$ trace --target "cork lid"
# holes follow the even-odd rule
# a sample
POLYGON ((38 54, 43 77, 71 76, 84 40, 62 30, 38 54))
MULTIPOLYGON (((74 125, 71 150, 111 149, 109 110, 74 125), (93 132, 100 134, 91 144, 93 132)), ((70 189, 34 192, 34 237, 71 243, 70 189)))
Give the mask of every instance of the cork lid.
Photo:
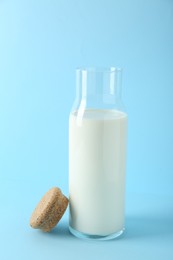
POLYGON ((30 225, 31 227, 36 229, 40 229, 45 232, 49 232, 51 229, 55 227, 65 212, 67 208, 68 204, 68 199, 64 196, 59 188, 55 187, 54 187, 47 191, 46 193, 42 198, 36 207, 31 216, 30 221, 30 225))

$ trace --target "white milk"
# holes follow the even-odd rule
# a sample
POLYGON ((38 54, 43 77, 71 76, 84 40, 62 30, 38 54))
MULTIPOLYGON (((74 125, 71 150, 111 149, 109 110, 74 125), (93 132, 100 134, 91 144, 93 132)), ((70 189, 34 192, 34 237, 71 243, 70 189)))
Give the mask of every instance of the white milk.
POLYGON ((114 110, 86 110, 82 118, 76 116, 77 112, 75 112, 70 115, 69 129, 69 181, 70 203, 70 226, 77 231, 92 235, 99 235, 104 236, 121 231, 124 227, 125 172, 126 148, 127 114, 114 110))

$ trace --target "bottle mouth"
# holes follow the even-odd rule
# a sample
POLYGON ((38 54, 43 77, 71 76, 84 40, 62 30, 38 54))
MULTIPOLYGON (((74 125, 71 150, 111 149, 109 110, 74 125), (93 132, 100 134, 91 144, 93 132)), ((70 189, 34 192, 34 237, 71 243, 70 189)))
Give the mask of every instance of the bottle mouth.
POLYGON ((76 72, 95 73, 109 73, 122 72, 122 68, 118 67, 77 67, 76 70, 76 72))

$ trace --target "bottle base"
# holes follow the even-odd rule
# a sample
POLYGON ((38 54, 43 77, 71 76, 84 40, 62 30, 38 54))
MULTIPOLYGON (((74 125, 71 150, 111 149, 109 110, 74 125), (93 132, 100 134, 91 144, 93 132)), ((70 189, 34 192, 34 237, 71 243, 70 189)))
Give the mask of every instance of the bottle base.
POLYGON ((124 228, 121 230, 117 232, 107 235, 103 236, 99 235, 92 235, 84 233, 81 232, 74 229, 70 226, 69 225, 69 230, 71 234, 78 238, 89 240, 109 240, 117 238, 123 234, 125 229, 124 228))

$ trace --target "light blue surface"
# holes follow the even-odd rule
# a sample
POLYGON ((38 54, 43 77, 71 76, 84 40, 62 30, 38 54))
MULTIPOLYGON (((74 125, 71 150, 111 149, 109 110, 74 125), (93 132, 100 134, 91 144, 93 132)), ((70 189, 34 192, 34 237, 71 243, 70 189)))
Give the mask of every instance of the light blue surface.
POLYGON ((0 0, 0 201, 1 205, 0 220, 1 226, 0 249, 0 259, 4 260, 37 259, 49 259, 54 258, 73 259, 173 259, 173 177, 173 53, 173 0, 163 0, 81 1, 53 0, 49 1, 17 0, 0 0), (57 185, 68 195, 68 115, 71 108, 75 93, 75 69, 79 66, 119 66, 124 68, 123 95, 129 116, 129 131, 127 173, 127 190, 126 233, 121 239, 105 242, 90 242, 79 240, 71 236, 67 230, 68 211, 55 231, 51 234, 45 234, 31 229, 28 225, 31 212, 42 195, 51 187, 57 185))

